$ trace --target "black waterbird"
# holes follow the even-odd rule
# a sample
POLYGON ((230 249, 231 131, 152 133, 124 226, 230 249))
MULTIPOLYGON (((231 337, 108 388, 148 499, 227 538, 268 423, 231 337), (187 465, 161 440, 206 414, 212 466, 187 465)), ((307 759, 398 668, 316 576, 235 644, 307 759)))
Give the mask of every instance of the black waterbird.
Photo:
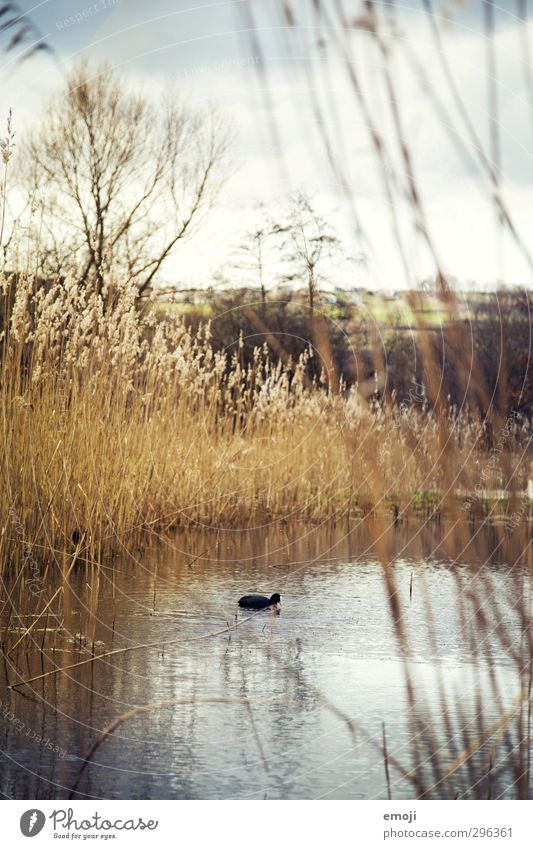
POLYGON ((281 603, 281 596, 277 593, 275 593, 269 598, 263 595, 247 595, 239 599, 238 604, 240 607, 259 610, 274 606, 278 607, 281 603))

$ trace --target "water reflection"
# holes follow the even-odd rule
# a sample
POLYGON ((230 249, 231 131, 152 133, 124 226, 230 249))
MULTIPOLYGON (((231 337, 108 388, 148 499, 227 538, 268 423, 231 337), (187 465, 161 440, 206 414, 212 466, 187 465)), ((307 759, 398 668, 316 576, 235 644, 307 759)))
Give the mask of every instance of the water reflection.
MULTIPOLYGON (((85 658, 88 652, 156 643, 165 645, 119 654, 38 680, 14 692, 5 687, 15 674, 5 662, 0 713, 2 768, 0 788, 4 796, 19 798, 67 798, 91 742, 115 717, 139 705, 175 700, 175 704, 143 713, 118 726, 97 751, 78 785, 79 798, 383 798, 387 792, 382 750, 384 728, 391 761, 391 796, 416 797, 417 786, 405 772, 422 762, 426 786, 437 780, 474 735, 482 736, 499 709, 510 708, 520 686, 512 654, 523 642, 523 616, 518 602, 528 578, 521 562, 512 571, 498 555, 499 535, 492 529, 476 535, 459 549, 462 559, 452 562, 447 528, 401 526, 385 539, 408 641, 402 653, 379 563, 365 529, 271 527, 250 533, 181 532, 138 556, 124 553, 100 574, 98 617, 87 615, 91 577, 78 568, 60 610, 65 630, 53 635, 44 654, 40 650, 42 634, 11 659, 24 679, 85 658), (248 592, 283 593, 282 613, 238 611, 235 601, 248 592), (485 614, 495 627, 479 624, 479 597, 486 599, 485 614), (406 673, 416 695, 408 697, 406 673)), ((504 761, 495 763, 488 739, 446 785, 445 793, 482 795, 471 789, 487 761, 492 790, 513 796, 512 775, 504 761)))

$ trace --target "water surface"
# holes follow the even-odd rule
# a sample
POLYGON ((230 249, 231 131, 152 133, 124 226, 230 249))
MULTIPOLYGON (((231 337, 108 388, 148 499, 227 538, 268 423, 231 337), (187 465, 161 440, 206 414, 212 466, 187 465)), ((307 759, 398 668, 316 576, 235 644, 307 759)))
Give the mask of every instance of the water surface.
MULTIPOLYGON (((473 546, 454 564, 443 542, 447 529, 400 527, 390 534, 391 573, 407 639, 402 650, 381 565, 364 530, 271 528, 248 532, 179 532, 144 550, 123 551, 97 576, 77 566, 55 618, 46 622, 48 629, 62 622, 63 630, 46 633, 44 654, 42 630, 4 665, 0 714, 2 760, 0 790, 8 798, 67 798, 93 740, 114 718, 138 706, 176 700, 176 704, 156 708, 125 721, 103 742, 78 783, 77 798, 384 798, 388 791, 383 754, 383 732, 388 749, 390 791, 393 797, 415 798, 418 788, 392 762, 407 771, 417 764, 430 785, 463 749, 467 733, 475 737, 497 716, 495 688, 508 708, 517 694, 520 681, 509 650, 496 635, 502 629, 516 648, 520 646, 522 626, 517 604, 526 577, 519 564, 512 569, 499 561, 491 538, 473 546), (39 680, 14 691, 6 688, 5 676, 27 678, 114 648, 155 643, 161 645, 119 654, 39 680), (238 611, 235 602, 243 594, 254 591, 283 594, 282 613, 238 611), (473 599, 482 594, 494 625, 481 629, 473 599), (96 619, 88 613, 97 592, 99 601, 96 619), (407 698, 406 674, 412 682, 414 697, 407 698), (443 690, 449 706, 439 699, 443 690)), ((471 789, 490 761, 490 740, 445 786, 438 784, 433 795, 483 795, 486 789, 471 789)), ((491 776, 491 794, 514 795, 513 776, 503 760, 491 776)), ((11 627, 22 627, 32 620, 22 618, 11 627)))

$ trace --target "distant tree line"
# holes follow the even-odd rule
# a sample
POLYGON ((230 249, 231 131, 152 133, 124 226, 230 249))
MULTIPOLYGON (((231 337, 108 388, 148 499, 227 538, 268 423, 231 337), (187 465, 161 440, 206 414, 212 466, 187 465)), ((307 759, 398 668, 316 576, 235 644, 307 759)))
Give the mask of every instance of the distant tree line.
MULTIPOLYGON (((244 363, 251 363, 255 346, 267 344, 273 357, 294 360, 314 346, 313 314, 324 317, 336 372, 345 387, 357 385, 365 398, 381 403, 386 401, 400 404, 434 406, 437 402, 446 407, 469 409, 483 416, 490 410, 503 414, 515 411, 528 416, 533 415, 533 356, 531 343, 533 304, 533 294, 517 289, 507 289, 473 298, 466 316, 462 314, 440 326, 427 323, 409 328, 399 321, 374 322, 366 309, 344 294, 316 300, 311 316, 305 296, 287 288, 264 302, 261 292, 256 289, 218 291, 212 288, 204 293, 202 303, 185 305, 187 320, 193 328, 210 318, 213 345, 217 349, 238 354, 244 363), (436 370, 431 380, 430 369, 436 370)), ((316 350, 308 365, 310 377, 319 381, 325 365, 316 350)))

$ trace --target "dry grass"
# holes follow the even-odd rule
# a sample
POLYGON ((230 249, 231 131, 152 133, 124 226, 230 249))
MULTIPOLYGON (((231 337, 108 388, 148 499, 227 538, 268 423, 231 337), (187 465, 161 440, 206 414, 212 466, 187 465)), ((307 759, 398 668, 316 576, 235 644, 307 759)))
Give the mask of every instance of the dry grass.
MULTIPOLYGON (((265 519, 295 517, 318 520, 375 512, 440 514, 443 508, 458 509, 470 495, 473 511, 482 490, 522 490, 528 473, 523 448, 530 438, 529 426, 513 418, 500 424, 502 449, 487 451, 485 426, 460 415, 367 405, 356 390, 336 395, 307 378, 306 357, 294 364, 274 364, 266 347, 256 350, 253 363, 244 367, 236 353, 230 358, 211 349, 208 326, 193 336, 181 321, 156 322, 152 315, 141 317, 134 307, 134 292, 123 288, 113 307, 67 283, 31 294, 31 280, 18 286, 3 344, 1 397, 3 462, 0 471, 4 566, 13 562, 13 550, 26 546, 35 553, 54 549, 67 562, 74 527, 84 530, 83 547, 111 548, 114 540, 134 531, 199 523, 213 526, 247 524, 265 519)), ((10 288, 6 280, 3 293, 7 303, 10 288)))

